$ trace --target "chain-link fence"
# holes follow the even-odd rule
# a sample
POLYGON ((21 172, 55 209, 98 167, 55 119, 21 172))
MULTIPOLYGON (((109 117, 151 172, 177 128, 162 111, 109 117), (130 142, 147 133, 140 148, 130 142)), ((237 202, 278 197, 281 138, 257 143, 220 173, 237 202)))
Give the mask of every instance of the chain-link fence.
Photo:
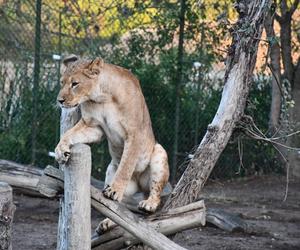
MULTIPOLYGON (((66 55, 73 54, 91 58, 99 56, 108 62, 128 68, 139 78, 150 112, 156 138, 167 150, 174 179, 178 168, 192 150, 198 144, 215 112, 221 93, 219 73, 211 67, 218 61, 219 55, 212 45, 218 46, 223 35, 218 31, 219 25, 212 24, 206 13, 211 8, 210 14, 215 16, 225 8, 216 1, 211 1, 214 5, 206 6, 195 0, 168 1, 110 0, 88 1, 12 0, 0 2, 0 111, 0 157, 27 164, 32 164, 43 167, 49 164, 54 164, 54 159, 48 156, 48 152, 53 151, 59 139, 59 110, 56 104, 56 98, 59 88, 61 58, 66 55)), ((104 144, 93 146, 93 168, 96 173, 103 174, 109 161, 108 146, 104 144)), ((231 169, 229 176, 241 165, 237 146, 234 151, 230 153, 231 161, 226 170, 231 169)), ((221 164, 216 176, 225 175, 221 164)))

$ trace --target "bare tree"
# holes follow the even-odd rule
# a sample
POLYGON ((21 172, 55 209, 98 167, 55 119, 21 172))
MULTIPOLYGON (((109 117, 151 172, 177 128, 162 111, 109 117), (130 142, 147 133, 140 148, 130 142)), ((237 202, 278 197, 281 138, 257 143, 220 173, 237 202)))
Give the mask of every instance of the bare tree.
POLYGON ((206 133, 180 180, 164 206, 164 209, 185 205, 194 201, 198 198, 201 190, 209 176, 219 157, 227 144, 236 125, 243 116, 247 98, 251 84, 252 78, 252 73, 256 62, 257 50, 263 27, 264 19, 268 12, 271 0, 241 0, 236 2, 235 7, 239 14, 239 19, 232 29, 232 43, 230 47, 226 64, 225 83, 220 104, 216 114, 211 124, 209 125, 206 133))

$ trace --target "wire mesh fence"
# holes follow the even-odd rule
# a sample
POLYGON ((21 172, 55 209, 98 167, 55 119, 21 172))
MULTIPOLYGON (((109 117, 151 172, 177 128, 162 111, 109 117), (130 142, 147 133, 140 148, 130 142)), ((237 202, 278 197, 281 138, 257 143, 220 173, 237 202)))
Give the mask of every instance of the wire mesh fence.
MULTIPOLYGON (((139 78, 150 113, 156 138, 166 148, 174 179, 183 170, 178 167, 184 162, 190 152, 198 144, 214 114, 217 107, 221 91, 218 71, 211 75, 213 63, 217 61, 219 55, 214 51, 213 44, 219 44, 221 35, 216 26, 207 20, 204 13, 208 9, 199 1, 190 0, 172 1, 107 0, 103 1, 79 0, 75 1, 25 0, 13 0, 9 1, 0 1, 0 120, 0 157, 27 164, 32 164, 42 167, 55 162, 47 153, 53 151, 59 139, 59 118, 60 112, 56 104, 56 97, 59 90, 61 58, 69 54, 76 54, 87 58, 101 57, 107 62, 119 65, 129 69, 139 78)), ((93 165, 94 173, 102 176, 110 159, 106 144, 93 146, 93 165)), ((232 161, 225 169, 223 164, 214 172, 217 177, 224 175, 225 170, 233 174, 240 165, 238 153, 230 152, 232 161)), ((220 4, 211 6, 212 11, 221 11, 220 4)))

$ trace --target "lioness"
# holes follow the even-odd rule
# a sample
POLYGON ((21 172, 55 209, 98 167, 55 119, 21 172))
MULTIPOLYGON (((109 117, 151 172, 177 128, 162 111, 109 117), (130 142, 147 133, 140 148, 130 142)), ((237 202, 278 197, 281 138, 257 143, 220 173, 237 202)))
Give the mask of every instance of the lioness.
MULTIPOLYGON (((64 59, 65 70, 62 76, 61 87, 57 100, 62 108, 71 108, 80 105, 82 118, 75 126, 63 135, 55 150, 56 160, 60 163, 66 162, 70 155, 70 148, 77 143, 88 143, 99 142, 102 138, 107 137, 111 161, 107 169, 103 194, 110 199, 121 201, 124 195, 130 196, 139 191, 150 196, 139 203, 139 208, 151 212, 156 210, 160 202, 160 195, 163 188, 168 181, 169 173, 168 161, 166 152, 162 146, 156 142, 152 129, 150 117, 139 82, 131 72, 121 67, 105 63, 99 58, 92 60, 79 59, 75 56, 71 56, 64 59)), ((109 224, 107 221, 106 225, 102 225, 104 230, 109 224)))

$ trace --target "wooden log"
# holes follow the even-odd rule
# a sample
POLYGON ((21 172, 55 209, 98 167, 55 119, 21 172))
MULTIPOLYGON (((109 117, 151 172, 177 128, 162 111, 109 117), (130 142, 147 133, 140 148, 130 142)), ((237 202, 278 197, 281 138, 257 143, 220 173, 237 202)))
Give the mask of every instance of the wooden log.
POLYGON ((1 182, 0 183, 0 250, 11 250, 12 248, 12 223, 15 209, 15 205, 13 204, 13 200, 12 189, 7 183, 1 182))
MULTIPOLYGON (((114 201, 108 199, 103 196, 102 191, 92 186, 91 185, 91 190, 92 206, 98 211, 111 219, 129 232, 136 237, 142 242, 150 246, 155 249, 175 249, 184 249, 173 242, 163 235, 159 233, 145 222, 129 211, 124 205, 114 201)), ((52 175, 58 181, 67 180, 59 170, 52 169, 53 167, 48 166, 46 171, 48 175, 52 175)), ((59 187, 59 184, 56 186, 59 187)))
POLYGON ((91 231, 91 209, 90 188, 91 160, 91 152, 89 146, 82 144, 75 144, 71 150, 71 157, 65 166, 64 173, 64 210, 65 208, 64 221, 65 224, 64 229, 63 242, 61 242, 61 249, 68 250, 75 250, 79 249, 86 250, 90 249, 91 231))
MULTIPOLYGON (((63 187, 64 175, 63 171, 50 165, 45 168, 41 176, 41 170, 33 167, 23 165, 8 161, 0 160, 0 162, 4 167, 0 169, 0 180, 4 176, 10 176, 4 180, 9 180, 11 185, 13 185, 21 190, 27 189, 25 190, 39 191, 47 197, 52 198, 63 192, 63 187), (27 184, 36 183, 35 179, 39 179, 39 184, 29 185, 27 184), (19 178, 14 179, 15 174, 19 176, 19 178), (24 178, 28 179, 24 182, 24 178)), ((206 209, 206 221, 222 229, 230 232, 239 231, 249 232, 248 225, 241 219, 233 214, 224 211, 220 209, 206 209)), ((113 243, 109 243, 113 249, 130 243, 131 244, 140 242, 121 228, 119 227, 100 236, 96 235, 93 238, 92 243, 93 247, 108 241, 113 241, 113 243)), ((147 222, 156 228, 162 233, 168 235, 172 234, 168 230, 164 231, 152 223, 152 220, 160 221, 173 214, 176 216, 180 213, 188 212, 197 209, 202 209, 197 202, 185 206, 169 210, 165 213, 156 214, 153 216, 147 216, 147 222)), ((126 207, 132 211, 138 212, 137 207, 138 203, 143 197, 137 193, 133 198, 126 200, 126 207)), ((103 187, 104 183, 93 178, 91 180, 91 184, 100 191, 98 187, 103 187)), ((163 196, 167 196, 171 192, 171 188, 168 184, 163 193, 163 196)), ((188 220, 184 220, 183 227, 186 222, 188 229, 192 227, 194 221, 188 220)), ((181 228, 177 228, 176 233, 184 229, 181 228)), ((171 221, 162 222, 166 225, 171 221)), ((175 219, 175 224, 179 220, 175 219)), ((105 247, 109 247, 107 244, 105 247)))
MULTIPOLYGON (((42 197, 54 198, 63 192, 64 178, 64 174, 62 170, 57 168, 50 165, 46 166, 43 170, 36 167, 24 165, 10 161, 0 159, 0 181, 6 182, 10 185, 16 190, 28 195, 42 197)), ((137 204, 143 199, 143 195, 141 193, 137 193, 132 197, 125 199, 126 207, 133 211, 142 213, 137 208, 137 204)), ((99 189, 103 189, 104 185, 104 182, 91 177, 91 185, 99 189)), ((170 183, 168 183, 163 190, 161 197, 164 198, 169 195, 172 190, 170 183)))
POLYGON ((25 192, 29 192, 29 191, 33 193, 38 194, 39 190, 38 189, 38 185, 40 178, 43 173, 43 170, 29 166, 27 166, 16 163, 12 161, 4 160, 0 159, 0 180, 1 182, 5 182, 12 186, 14 188, 22 189, 24 193, 25 192))
MULTIPOLYGON (((56 168, 50 165, 46 166, 46 168, 42 169, 29 165, 25 165, 21 164, 11 161, 0 159, 0 181, 8 183, 13 189, 30 196, 45 197, 45 196, 49 198, 55 197, 63 191, 63 171, 56 168)), ((103 189, 104 185, 104 182, 91 177, 91 184, 99 189, 103 189)), ((168 194, 171 192, 167 189, 168 194)))
MULTIPOLYGON (((165 235, 171 235, 178 232, 191 228, 205 225, 205 208, 204 201, 202 200, 184 207, 182 207, 177 210, 168 211, 168 213, 157 215, 149 216, 146 221, 154 228, 165 235)), ((112 250, 119 249, 142 242, 135 237, 119 227, 113 229, 100 236, 95 234, 92 239, 92 246, 94 250, 99 249, 112 250)))
MULTIPOLYGON (((46 197, 52 198, 56 197, 63 192, 63 185, 64 175, 63 171, 54 167, 49 164, 44 170, 42 175, 41 170, 34 167, 22 165, 11 161, 0 160, 0 180, 9 182, 9 184, 26 194, 30 193, 30 195, 40 196, 42 194, 46 197), (39 178, 38 184, 36 184, 37 180, 39 178), (13 177, 17 176, 17 178, 13 177)), ((206 214, 206 221, 217 227, 230 232, 239 231, 243 231, 248 232, 248 225, 241 219, 233 214, 220 209, 212 209, 208 208, 206 214)), ((146 214, 137 209, 137 204, 144 198, 138 193, 131 198, 123 200, 125 205, 131 211, 145 215, 146 214)), ((103 189, 104 182, 91 178, 91 185, 99 189, 103 189)), ((182 208, 190 210, 189 206, 193 207, 195 203, 179 208, 171 209, 163 214, 178 213, 182 208)), ((172 190, 169 183, 163 190, 162 197, 168 196, 172 190)), ((103 242, 103 237, 108 235, 106 234, 100 237, 103 242)), ((155 214, 156 219, 160 214, 155 214)), ((123 230, 121 234, 120 237, 124 234, 123 230)), ((152 218, 149 216, 148 220, 152 218)))
MULTIPOLYGON (((101 192, 95 188, 91 187, 92 204, 94 208, 112 220, 141 241, 142 242, 147 245, 154 249, 168 250, 186 249, 178 245, 173 242, 165 236, 156 231, 153 227, 132 213, 123 205, 113 201, 105 198, 101 192)), ((106 247, 101 249, 107 249, 106 247)))
POLYGON ((207 131, 190 162, 166 203, 164 207, 164 210, 188 204, 198 199, 202 189, 223 150, 224 150, 235 128, 237 123, 243 116, 247 98, 250 88, 252 79, 252 75, 256 60, 258 46, 262 32, 264 19, 268 12, 271 2, 270 0, 238 0, 235 5, 240 17, 232 29, 232 34, 233 38, 226 62, 225 83, 220 104, 213 120, 208 127, 207 131), (244 27, 247 22, 247 28, 244 27))
MULTIPOLYGON (((91 235, 91 212, 90 208, 91 204, 90 197, 90 186, 91 164, 91 153, 89 145, 77 144, 71 148, 71 155, 69 160, 64 166, 60 166, 60 169, 64 171, 64 196, 60 201, 59 225, 58 228, 58 242, 57 249, 62 250, 75 250, 79 249, 84 250, 89 250, 91 247, 90 243, 91 235)), ((79 110, 68 110, 62 109, 61 124, 61 135, 76 124, 80 116, 79 110)))

